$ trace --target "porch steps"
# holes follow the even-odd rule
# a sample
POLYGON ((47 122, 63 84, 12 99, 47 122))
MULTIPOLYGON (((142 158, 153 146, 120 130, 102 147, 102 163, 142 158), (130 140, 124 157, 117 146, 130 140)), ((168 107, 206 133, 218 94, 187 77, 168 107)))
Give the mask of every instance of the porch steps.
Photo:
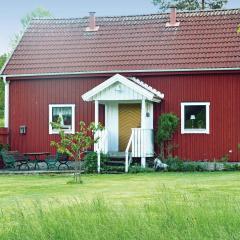
POLYGON ((118 160, 111 160, 107 162, 107 165, 118 166, 124 166, 125 164, 125 159, 124 161, 118 160))
POLYGON ((120 159, 124 159, 125 157, 125 152, 109 152, 108 154, 109 158, 120 159))
POLYGON ((124 173, 125 171, 125 152, 109 152, 108 154, 109 160, 110 161, 106 162, 106 172, 109 173, 124 173))

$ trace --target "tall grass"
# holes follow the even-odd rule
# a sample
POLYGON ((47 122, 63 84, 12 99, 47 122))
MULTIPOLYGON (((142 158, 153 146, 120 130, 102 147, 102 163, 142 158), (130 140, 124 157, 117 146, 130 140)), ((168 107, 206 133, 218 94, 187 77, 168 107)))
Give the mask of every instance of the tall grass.
POLYGON ((193 240, 216 239, 240 239, 240 203, 232 198, 224 197, 217 199, 214 196, 209 202, 204 201, 204 197, 200 195, 197 199, 189 199, 183 195, 174 200, 171 195, 161 193, 157 199, 146 204, 136 203, 132 205, 114 205, 103 199, 99 199, 89 202, 85 202, 81 200, 75 199, 67 204, 49 202, 49 205, 43 205, 39 202, 35 202, 29 205, 14 207, 10 213, 1 212, 0 219, 0 239, 3 240, 39 240, 54 239, 59 240, 86 239, 90 240, 101 239, 146 239, 150 240, 159 239, 189 239, 193 240))

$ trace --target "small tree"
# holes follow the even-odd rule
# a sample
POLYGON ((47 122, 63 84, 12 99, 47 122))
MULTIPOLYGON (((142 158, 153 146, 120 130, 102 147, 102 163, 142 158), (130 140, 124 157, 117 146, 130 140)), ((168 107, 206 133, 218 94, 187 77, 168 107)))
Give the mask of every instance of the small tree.
POLYGON ((99 138, 94 138, 94 133, 99 130, 102 130, 103 128, 100 124, 96 126, 94 123, 90 123, 88 127, 82 120, 79 125, 80 126, 79 131, 77 131, 73 134, 69 134, 64 132, 64 131, 61 127, 61 119, 59 118, 57 122, 53 122, 51 123, 52 127, 59 130, 60 141, 53 141, 51 142, 51 146, 56 147, 56 148, 59 153, 66 154, 70 157, 74 159, 75 163, 74 180, 75 183, 81 183, 81 164, 80 162, 82 154, 92 146, 93 144, 98 142, 99 138))
POLYGON ((157 140, 158 143, 160 147, 160 154, 163 159, 164 159, 165 155, 164 157, 165 142, 166 142, 172 139, 173 135, 177 128, 179 124, 179 119, 175 114, 171 113, 163 113, 165 114, 161 114, 158 121, 157 140))

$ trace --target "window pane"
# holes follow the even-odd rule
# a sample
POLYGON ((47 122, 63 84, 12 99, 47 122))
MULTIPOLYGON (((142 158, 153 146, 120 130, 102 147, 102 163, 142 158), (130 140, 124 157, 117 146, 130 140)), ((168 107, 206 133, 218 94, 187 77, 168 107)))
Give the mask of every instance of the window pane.
POLYGON ((71 130, 72 128, 72 108, 70 107, 53 107, 52 110, 52 118, 53 122, 57 122, 58 118, 62 119, 61 120, 61 123, 62 129, 67 129, 71 130))
POLYGON ((186 106, 184 107, 185 119, 184 118, 185 122, 184 128, 187 129, 206 129, 206 106, 204 105, 198 105, 194 106, 186 106))

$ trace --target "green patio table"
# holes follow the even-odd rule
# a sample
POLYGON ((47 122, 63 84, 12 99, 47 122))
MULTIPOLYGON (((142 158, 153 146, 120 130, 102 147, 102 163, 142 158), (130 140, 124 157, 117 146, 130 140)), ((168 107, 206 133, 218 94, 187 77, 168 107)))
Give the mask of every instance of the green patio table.
POLYGON ((27 153, 24 153, 24 155, 30 158, 32 157, 33 158, 35 162, 35 166, 34 167, 36 171, 37 168, 40 169, 39 163, 43 162, 44 163, 47 165, 46 160, 45 162, 45 158, 41 158, 42 156, 46 156, 45 157, 51 154, 49 153, 51 152, 31 152, 27 153))

